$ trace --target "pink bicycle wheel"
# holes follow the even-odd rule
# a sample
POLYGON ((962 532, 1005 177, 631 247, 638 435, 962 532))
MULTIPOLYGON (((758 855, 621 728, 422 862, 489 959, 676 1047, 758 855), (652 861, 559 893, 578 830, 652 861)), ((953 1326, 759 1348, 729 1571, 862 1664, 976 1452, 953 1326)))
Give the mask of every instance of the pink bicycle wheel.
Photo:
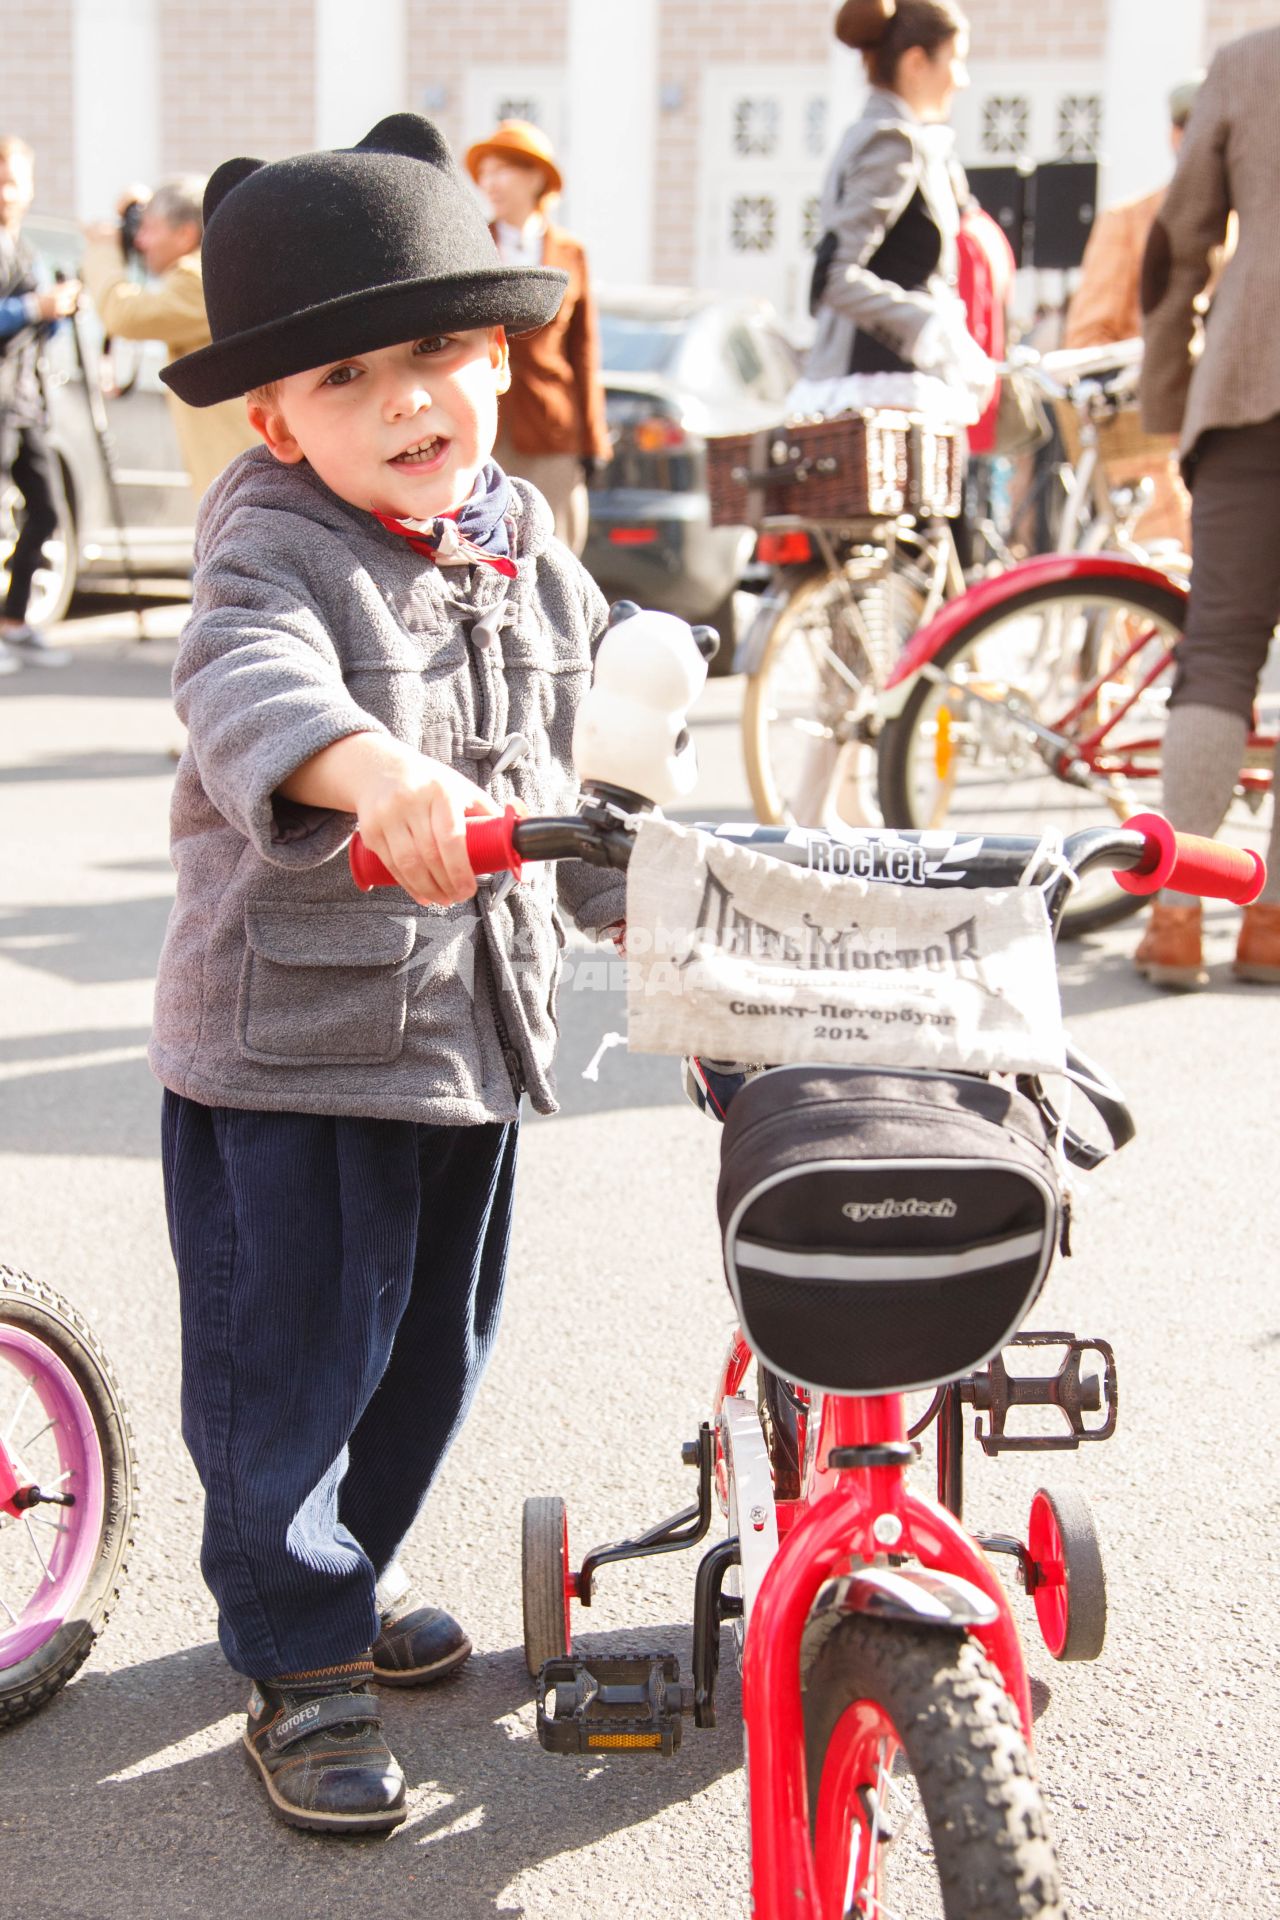
POLYGON ((77 1312, 49 1289, 0 1266, 0 1458, 15 1485, 71 1501, 68 1505, 45 1499, 16 1511, 0 1510, 0 1725, 26 1716, 65 1684, 88 1654, 118 1590, 132 1530, 134 1486, 131 1439, 119 1393, 104 1355, 77 1312))

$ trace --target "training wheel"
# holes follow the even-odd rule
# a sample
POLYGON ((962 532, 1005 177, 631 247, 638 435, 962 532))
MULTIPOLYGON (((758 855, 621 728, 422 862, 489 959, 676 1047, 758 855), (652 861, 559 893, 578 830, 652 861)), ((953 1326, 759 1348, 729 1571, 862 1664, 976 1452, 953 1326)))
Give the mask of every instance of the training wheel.
POLYGON ((1032 1502, 1028 1534, 1028 1553, 1034 1572, 1033 1599, 1042 1636, 1050 1653, 1059 1661, 1095 1660, 1101 1652, 1105 1637, 1107 1612, 1104 1570, 1095 1526, 1087 1501, 1077 1493, 1038 1490, 1032 1502))
POLYGON ((538 1496, 524 1501, 522 1525, 522 1592, 525 1659, 530 1675, 536 1678, 547 1661, 567 1657, 571 1651, 570 1608, 572 1581, 569 1564, 566 1505, 560 1497, 538 1496))

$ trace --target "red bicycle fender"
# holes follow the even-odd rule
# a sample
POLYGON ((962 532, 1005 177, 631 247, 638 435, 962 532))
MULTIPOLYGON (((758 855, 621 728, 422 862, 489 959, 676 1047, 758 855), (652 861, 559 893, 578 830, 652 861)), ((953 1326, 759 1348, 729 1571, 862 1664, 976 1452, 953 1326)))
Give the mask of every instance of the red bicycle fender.
MULTIPOLYGON (((1186 600, 1187 588, 1157 569, 1119 554, 1069 554, 1038 555, 974 586, 944 605, 938 614, 912 637, 885 682, 886 694, 910 681, 968 622, 1024 594, 1066 581, 1117 582, 1168 589, 1186 600)), ((900 701, 890 703, 896 712, 900 701)))

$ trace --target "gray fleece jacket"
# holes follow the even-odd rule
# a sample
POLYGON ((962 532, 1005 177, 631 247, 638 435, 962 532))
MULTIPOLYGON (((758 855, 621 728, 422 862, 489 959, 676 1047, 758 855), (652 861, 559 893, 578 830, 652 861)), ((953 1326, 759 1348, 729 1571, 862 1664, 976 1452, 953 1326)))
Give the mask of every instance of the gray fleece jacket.
POLYGON ((189 739, 177 771, 170 823, 178 889, 159 965, 151 1064, 164 1085, 203 1104, 463 1124, 514 1118, 522 1085, 539 1111, 553 1112, 554 991, 562 942, 555 892, 585 931, 596 931, 623 915, 621 877, 573 863, 554 869, 533 868, 503 895, 483 881, 475 899, 447 909, 420 907, 397 888, 359 894, 347 868, 352 817, 285 801, 276 790, 299 765, 332 742, 361 731, 382 731, 456 767, 502 803, 519 798, 532 813, 572 811, 576 800, 570 732, 608 609, 588 575, 553 534, 550 512, 534 489, 513 480, 510 528, 519 577, 509 581, 487 567, 437 569, 368 515, 338 500, 307 467, 281 467, 263 447, 239 456, 206 494, 198 520, 196 590, 174 670, 175 701, 189 739))

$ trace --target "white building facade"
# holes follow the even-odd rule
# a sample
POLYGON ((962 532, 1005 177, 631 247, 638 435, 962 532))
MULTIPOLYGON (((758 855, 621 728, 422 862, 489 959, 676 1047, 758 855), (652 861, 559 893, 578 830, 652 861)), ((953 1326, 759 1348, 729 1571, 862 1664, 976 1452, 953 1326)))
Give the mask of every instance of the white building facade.
MULTIPOLYGON (((793 316, 803 302, 816 199, 826 160, 862 93, 860 62, 832 39, 833 0, 476 0, 454 7, 430 0, 217 0, 3 0, 5 58, 0 68, 0 130, 22 133, 37 150, 39 208, 88 217, 111 212, 121 186, 178 172, 206 172, 230 154, 278 155, 357 139, 381 114, 409 107, 437 118, 458 150, 509 115, 538 121, 555 142, 567 181, 560 217, 586 240, 597 281, 690 283, 762 292, 793 316)), ((972 25, 971 86, 954 113, 961 158, 970 166, 1097 158, 1104 202, 1148 191, 1169 173, 1166 94, 1229 38, 1280 21, 1272 0, 966 0, 972 25)))

